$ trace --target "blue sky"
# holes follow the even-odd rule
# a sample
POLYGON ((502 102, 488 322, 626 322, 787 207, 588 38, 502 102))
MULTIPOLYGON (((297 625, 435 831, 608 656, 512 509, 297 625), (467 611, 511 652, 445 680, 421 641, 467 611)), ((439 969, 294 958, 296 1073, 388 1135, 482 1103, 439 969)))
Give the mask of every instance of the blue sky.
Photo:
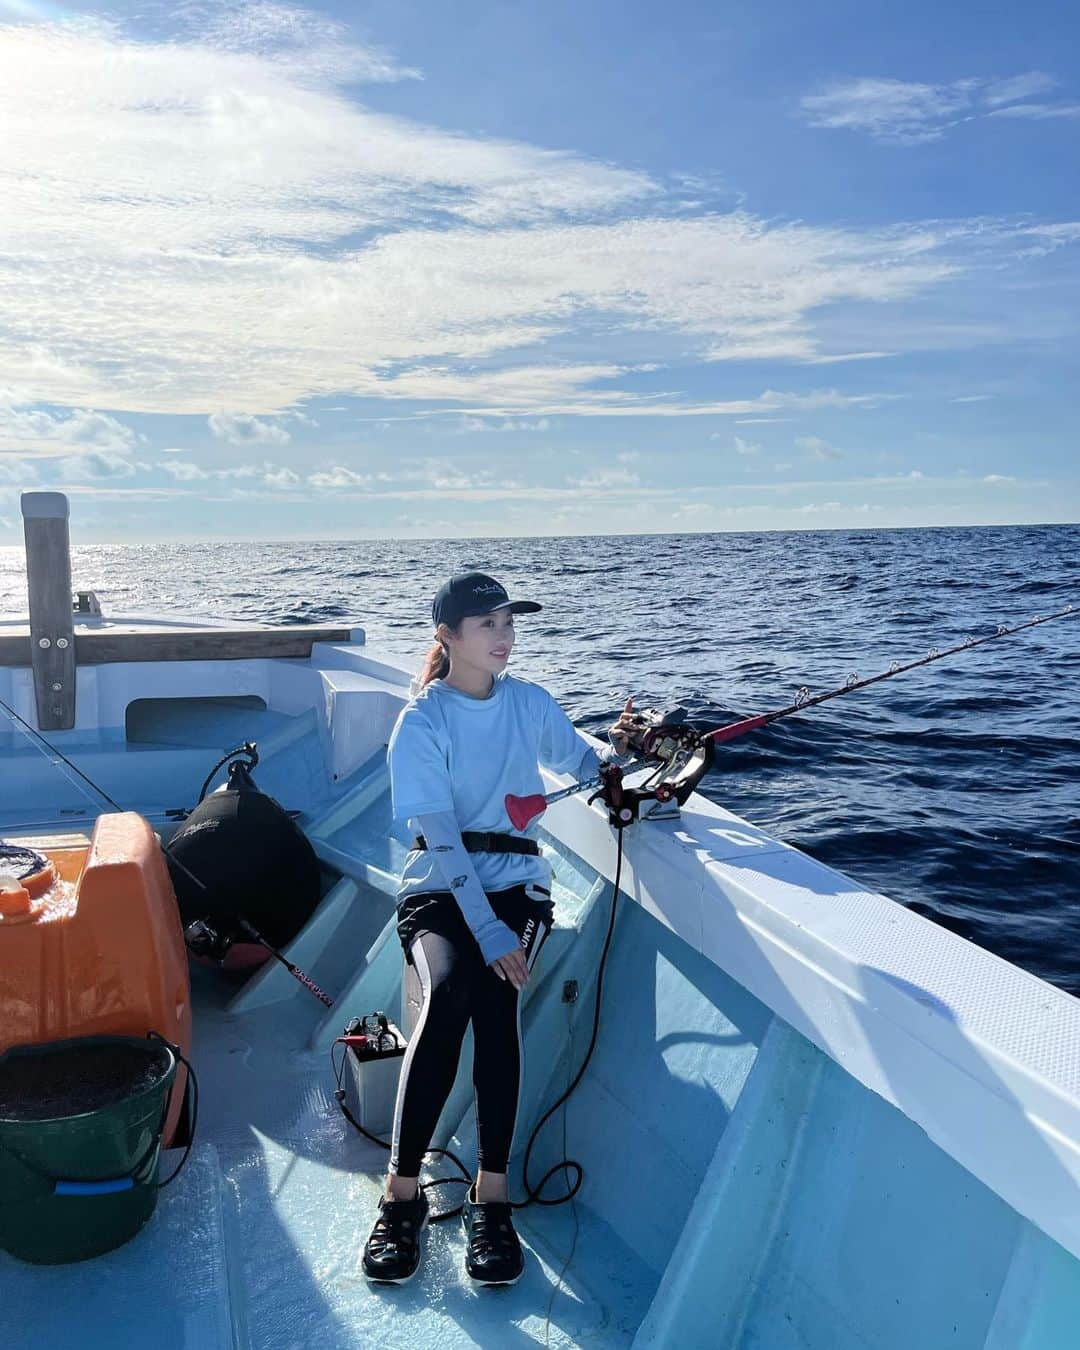
POLYGON ((100 9, 0 0, 0 167, 5 205, 0 234, 0 544, 19 541, 18 491, 57 486, 70 493, 77 539, 505 535, 1000 523, 1080 520, 1075 398, 1080 286, 1078 19, 1061 5, 793 4, 415 2, 311 8, 261 3, 120 4, 100 9))

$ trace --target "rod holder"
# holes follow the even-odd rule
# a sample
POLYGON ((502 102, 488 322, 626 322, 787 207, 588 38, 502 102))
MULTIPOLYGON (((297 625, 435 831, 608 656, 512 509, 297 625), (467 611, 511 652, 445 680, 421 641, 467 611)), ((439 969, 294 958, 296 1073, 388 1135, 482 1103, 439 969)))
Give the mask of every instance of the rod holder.
POLYGON ((63 492, 23 492, 21 499, 26 554, 31 653, 38 727, 41 731, 70 729, 75 725, 76 659, 73 620, 68 519, 70 506, 63 492))

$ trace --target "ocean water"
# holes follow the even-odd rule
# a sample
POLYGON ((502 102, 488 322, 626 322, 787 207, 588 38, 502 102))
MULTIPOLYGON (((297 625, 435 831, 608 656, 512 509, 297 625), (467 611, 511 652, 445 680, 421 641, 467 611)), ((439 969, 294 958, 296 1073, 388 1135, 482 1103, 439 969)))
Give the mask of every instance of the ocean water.
MULTIPOLYGON (((631 694, 639 708, 683 705, 702 728, 786 705, 804 684, 816 693, 963 640, 1080 602, 1080 526, 608 537, 74 547, 73 585, 97 590, 109 613, 167 610, 276 623, 353 621, 366 629, 371 649, 417 669, 430 641, 430 599, 447 573, 475 566, 501 579, 512 596, 540 600, 543 613, 521 617, 509 670, 547 686, 579 726, 601 734, 631 694)), ((954 656, 778 723, 718 750, 718 764, 699 790, 767 831, 1059 986, 1080 995, 1080 614, 954 656)), ((0 550, 0 612, 26 610, 21 550, 0 550)))

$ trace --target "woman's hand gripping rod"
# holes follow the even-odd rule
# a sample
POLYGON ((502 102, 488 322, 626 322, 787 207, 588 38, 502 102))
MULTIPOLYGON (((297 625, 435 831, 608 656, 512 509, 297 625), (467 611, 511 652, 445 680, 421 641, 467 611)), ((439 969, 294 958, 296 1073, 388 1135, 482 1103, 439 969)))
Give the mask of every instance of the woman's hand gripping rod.
POLYGON ((682 806, 713 761, 713 744, 693 728, 682 725, 687 710, 678 708, 666 713, 650 710, 640 713, 623 712, 617 725, 625 734, 625 741, 642 753, 642 763, 625 768, 612 764, 602 766, 597 776, 547 795, 536 794, 524 797, 508 795, 505 800, 506 810, 515 828, 522 830, 551 804, 571 795, 593 788, 597 789, 589 802, 601 798, 608 807, 610 824, 620 829, 638 819, 640 805, 646 801, 668 802, 674 799, 682 806), (625 774, 648 764, 658 765, 657 772, 640 785, 628 786, 623 781, 625 774))

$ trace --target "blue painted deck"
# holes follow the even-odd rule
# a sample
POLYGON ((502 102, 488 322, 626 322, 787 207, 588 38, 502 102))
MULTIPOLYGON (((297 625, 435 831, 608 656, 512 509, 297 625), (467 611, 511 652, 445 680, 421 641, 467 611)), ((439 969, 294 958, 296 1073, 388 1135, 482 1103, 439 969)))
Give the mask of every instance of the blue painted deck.
MULTIPOLYGON (((292 953, 340 1003, 330 1014, 277 967, 242 991, 216 972, 195 968, 195 1062, 203 1089, 197 1147, 144 1232, 118 1251, 77 1266, 32 1269, 0 1253, 5 1350, 40 1350, 41 1345, 179 1350, 498 1346, 713 1347, 760 1350, 1075 1350, 1080 1324, 1080 1263, 963 1169, 899 1111, 859 1083, 710 961, 624 896, 606 971, 600 1041, 583 1082, 533 1152, 534 1177, 566 1152, 585 1166, 585 1184, 574 1205, 518 1212, 528 1274, 511 1290, 475 1290, 465 1275, 459 1221, 430 1228, 422 1273, 404 1289, 370 1286, 357 1271, 358 1256, 373 1219, 387 1155, 351 1131, 333 1101, 327 1044, 349 1015, 400 1007, 402 964, 392 925, 392 882, 402 844, 391 837, 385 770, 376 756, 339 784, 328 784, 313 719, 227 703, 139 723, 144 740, 56 738, 124 806, 154 814, 191 803, 217 754, 247 737, 260 741, 259 785, 304 815, 321 855, 344 871, 292 953)), ((611 903, 611 885, 550 837, 556 856, 557 928, 538 963, 525 1005, 526 1069, 511 1180, 532 1125, 572 1078, 590 1038, 594 973, 611 903), (581 985, 576 1005, 560 1000, 566 979, 581 985)), ((0 833, 56 812, 68 799, 43 757, 0 740, 0 833)), ((436 1138, 471 1162, 469 1043, 436 1138)))

